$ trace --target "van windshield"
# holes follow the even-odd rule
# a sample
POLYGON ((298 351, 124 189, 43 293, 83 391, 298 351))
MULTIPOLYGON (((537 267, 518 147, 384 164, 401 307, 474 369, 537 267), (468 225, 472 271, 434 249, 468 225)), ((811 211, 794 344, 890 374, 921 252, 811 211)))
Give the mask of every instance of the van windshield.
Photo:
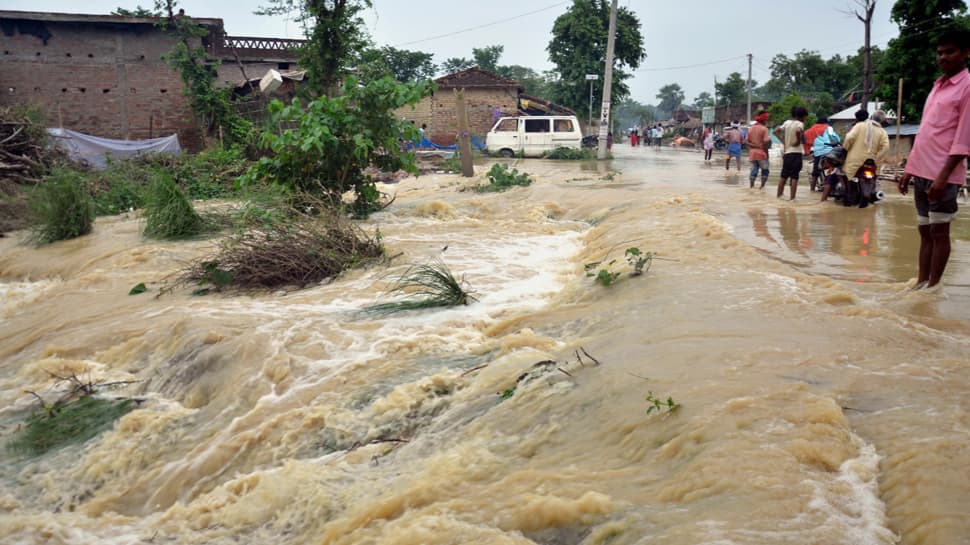
POLYGON ((494 129, 494 131, 499 132, 516 132, 518 129, 518 119, 512 118, 507 118, 509 119, 504 119, 499 122, 494 129))

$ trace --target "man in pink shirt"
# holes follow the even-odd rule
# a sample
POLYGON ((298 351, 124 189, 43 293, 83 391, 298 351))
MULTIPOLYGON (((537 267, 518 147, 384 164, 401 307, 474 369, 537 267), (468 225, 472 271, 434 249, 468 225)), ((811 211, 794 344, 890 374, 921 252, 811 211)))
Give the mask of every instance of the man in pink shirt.
POLYGON ((910 181, 914 183, 914 198, 918 216, 920 243, 916 289, 933 287, 940 282, 950 254, 950 224, 957 214, 957 192, 966 181, 967 167, 966 159, 970 151, 970 73, 967 69, 967 61, 970 56, 970 32, 959 30, 945 32, 937 41, 937 61, 944 74, 935 83, 925 103, 921 124, 903 175, 898 182, 899 191, 906 195, 910 181))

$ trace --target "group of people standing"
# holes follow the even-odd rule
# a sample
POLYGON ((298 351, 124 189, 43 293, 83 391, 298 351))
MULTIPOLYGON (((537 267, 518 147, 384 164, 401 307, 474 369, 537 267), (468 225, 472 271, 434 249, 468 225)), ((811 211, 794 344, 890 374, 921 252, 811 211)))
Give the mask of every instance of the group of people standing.
MULTIPOLYGON (((904 174, 896 180, 899 190, 905 196, 912 184, 920 238, 917 279, 914 289, 932 287, 940 282, 950 254, 950 223, 956 218, 958 191, 966 182, 970 152, 970 73, 966 67, 970 56, 970 31, 956 30, 943 33, 937 41, 937 62, 943 74, 934 84, 925 102, 920 128, 906 163, 904 174)), ((887 115, 879 109, 870 115, 863 107, 857 112, 855 125, 841 139, 824 117, 806 130, 807 108, 794 107, 790 118, 771 132, 780 140, 782 148, 782 168, 777 189, 777 197, 782 198, 786 184, 790 189, 790 199, 794 201, 805 156, 812 156, 811 189, 823 191, 822 201, 830 192, 823 169, 841 167, 846 177, 853 178, 868 159, 881 163, 889 147, 889 137, 883 126, 887 121, 887 115), (825 160, 838 146, 844 148, 844 159, 839 166, 825 160)), ((725 167, 730 168, 731 159, 735 157, 740 171, 740 142, 748 143, 751 168, 749 179, 752 189, 760 172, 762 190, 766 185, 769 172, 768 152, 772 142, 767 125, 770 115, 761 111, 743 139, 736 121, 722 136, 728 145, 725 167)), ((705 160, 709 160, 713 149, 713 135, 707 134, 704 141, 705 160)))
POLYGON ((662 144, 662 139, 664 135, 664 129, 660 123, 653 126, 643 127, 634 127, 630 132, 630 142, 632 147, 636 147, 641 145, 646 146, 655 146, 660 147, 662 144))

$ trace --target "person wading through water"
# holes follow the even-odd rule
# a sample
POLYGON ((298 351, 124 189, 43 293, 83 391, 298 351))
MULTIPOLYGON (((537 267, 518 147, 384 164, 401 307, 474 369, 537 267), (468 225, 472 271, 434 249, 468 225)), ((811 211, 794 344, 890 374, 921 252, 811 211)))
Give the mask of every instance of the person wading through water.
POLYGON ((792 109, 792 118, 774 131, 775 136, 782 140, 783 148, 783 164, 776 197, 781 198, 786 184, 790 179, 790 200, 795 199, 800 171, 802 170, 804 137, 804 121, 808 115, 807 109, 802 106, 797 106, 792 109))
POLYGON ((747 141, 749 148, 749 160, 751 164, 751 169, 749 178, 750 184, 750 188, 753 188, 760 169, 761 177, 761 183, 760 188, 763 189, 767 182, 769 174, 769 162, 768 151, 771 142, 769 132, 766 124, 770 117, 770 113, 762 111, 754 117, 756 124, 748 130, 747 141))

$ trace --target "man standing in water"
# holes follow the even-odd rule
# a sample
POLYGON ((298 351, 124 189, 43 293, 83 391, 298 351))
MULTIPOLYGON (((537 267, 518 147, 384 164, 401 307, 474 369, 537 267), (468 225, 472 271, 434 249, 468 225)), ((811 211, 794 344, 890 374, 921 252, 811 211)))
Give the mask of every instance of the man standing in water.
POLYGON ((925 102, 920 129, 906 164, 905 172, 898 182, 899 191, 905 195, 912 180, 914 187, 914 199, 917 212, 920 243, 916 289, 933 287, 940 282, 950 254, 950 224, 956 217, 958 189, 965 183, 967 168, 966 160, 970 150, 970 74, 967 69, 967 61, 970 56, 970 33, 964 30, 953 30, 944 33, 937 41, 937 62, 943 74, 934 84, 925 102))
POLYGON ((743 138, 740 129, 740 122, 736 120, 726 129, 723 137, 727 145, 726 170, 729 170, 732 157, 736 158, 737 170, 740 171, 741 165, 741 153, 743 138))
POLYGON ((750 128, 747 134, 747 141, 749 148, 749 160, 751 164, 751 169, 749 178, 750 184, 750 189, 754 187, 755 181, 758 175, 759 169, 761 174, 761 189, 765 188, 769 174, 769 164, 768 149, 770 142, 770 136, 766 124, 771 115, 763 111, 758 113, 755 117, 756 124, 750 128))
POLYGON ((777 197, 781 199, 785 185, 790 179, 790 200, 795 200, 799 175, 802 168, 803 159, 804 131, 804 121, 808 115, 807 109, 802 106, 797 106, 792 109, 792 118, 774 131, 775 136, 781 139, 783 147, 783 162, 780 180, 777 191, 777 197))

